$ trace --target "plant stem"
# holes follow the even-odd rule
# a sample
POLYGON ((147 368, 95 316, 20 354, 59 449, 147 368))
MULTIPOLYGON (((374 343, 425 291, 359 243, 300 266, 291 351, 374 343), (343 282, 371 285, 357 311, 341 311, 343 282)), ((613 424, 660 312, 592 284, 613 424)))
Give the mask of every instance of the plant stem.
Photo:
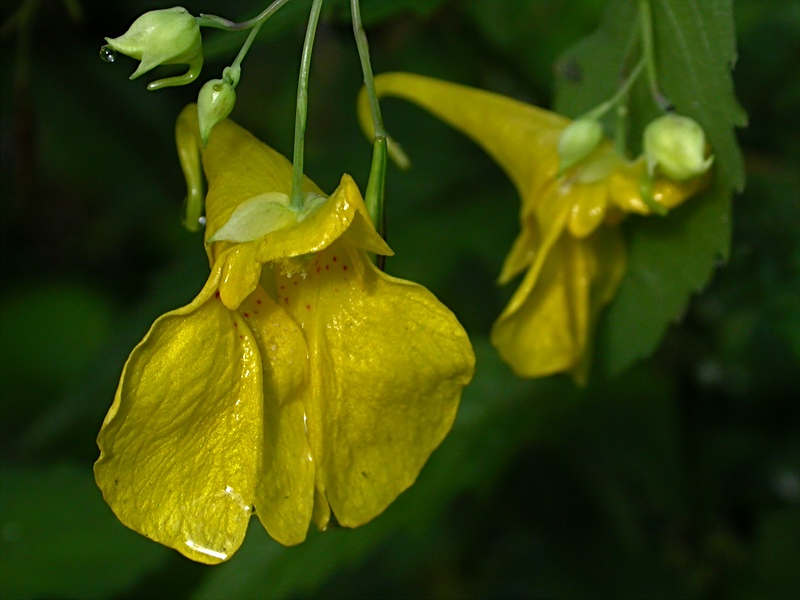
POLYGON ((370 105, 374 128, 374 139, 385 138, 386 134, 383 124, 379 103, 375 87, 369 52, 369 47, 367 38, 362 23, 360 11, 360 0, 350 0, 351 8, 353 31, 358 50, 365 85, 370 105))
POLYGON ((622 102, 627 96, 632 86, 635 82, 645 65, 645 58, 643 57, 636 65, 615 95, 610 99, 604 102, 581 117, 594 120, 601 118, 608 111, 622 102))
POLYGON ((296 105, 296 115, 294 141, 292 188, 291 192, 290 208, 298 212, 303 206, 303 192, 302 187, 303 179, 304 141, 306 127, 308 96, 308 85, 311 57, 318 22, 323 0, 314 0, 312 6, 303 47, 299 77, 296 105))
MULTIPOLYGON (((261 27, 265 21, 262 21, 254 26, 231 66, 234 71, 238 73, 240 65, 250 48, 261 27)), ((234 84, 234 88, 238 83, 238 74, 237 79, 234 84)))
POLYGON ((653 24, 650 0, 638 0, 639 10, 640 31, 643 57, 646 63, 648 81, 652 97, 655 102, 662 110, 669 111, 673 108, 670 102, 661 92, 658 85, 657 69, 654 50, 653 24))
POLYGON ((387 138, 383 123, 370 60, 368 41, 362 24, 359 0, 350 0, 353 30, 361 64, 364 83, 367 91, 374 128, 373 145, 373 155, 369 180, 365 196, 365 203, 374 225, 381 236, 385 236, 384 209, 384 195, 387 149, 387 138))
POLYGON ((254 27, 263 23, 278 10, 290 0, 276 0, 257 16, 250 20, 239 23, 234 22, 215 15, 201 13, 197 19, 200 26, 222 29, 229 31, 243 31, 254 27))

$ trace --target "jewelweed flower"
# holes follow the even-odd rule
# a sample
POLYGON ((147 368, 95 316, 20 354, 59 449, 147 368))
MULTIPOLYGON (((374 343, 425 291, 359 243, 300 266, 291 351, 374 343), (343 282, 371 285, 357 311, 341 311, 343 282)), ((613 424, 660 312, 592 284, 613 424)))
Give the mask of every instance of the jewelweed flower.
POLYGON ((366 253, 392 254, 374 228, 355 182, 346 174, 330 198, 305 178, 306 209, 286 217, 293 166, 282 156, 227 119, 215 126, 205 149, 200 140, 196 105, 182 111, 175 132, 190 193, 196 193, 203 170, 208 181, 206 246, 212 270, 203 289, 190 304, 159 317, 126 362, 116 395, 97 440, 101 453, 95 467, 96 480, 110 506, 125 525, 198 561, 212 564, 229 558, 240 545, 253 512, 274 539, 286 546, 303 542, 310 522, 324 530, 333 516, 342 526, 355 527, 372 519, 409 486, 452 425, 462 390, 474 373, 474 355, 466 334, 452 313, 425 288, 380 272, 366 253), (237 225, 243 212, 262 223, 255 227, 237 225))
MULTIPOLYGON (((572 121, 562 116, 494 93, 407 73, 390 73, 377 76, 375 82, 378 95, 406 98, 472 138, 503 168, 521 195, 520 233, 504 263, 498 282, 503 285, 525 270, 523 280, 491 330, 491 341, 518 376, 532 378, 560 372, 568 372, 581 385, 588 377, 592 331, 601 309, 613 299, 626 269, 626 252, 619 224, 626 213, 651 214, 652 208, 663 210, 673 208, 703 188, 708 180, 699 178, 680 183, 659 176, 653 183, 651 199, 642 198, 641 183, 647 172, 644 160, 628 161, 619 156, 608 139, 600 140, 586 156, 559 174, 559 140, 572 121)), ((365 95, 359 98, 359 119, 366 133, 373 134, 365 95)))

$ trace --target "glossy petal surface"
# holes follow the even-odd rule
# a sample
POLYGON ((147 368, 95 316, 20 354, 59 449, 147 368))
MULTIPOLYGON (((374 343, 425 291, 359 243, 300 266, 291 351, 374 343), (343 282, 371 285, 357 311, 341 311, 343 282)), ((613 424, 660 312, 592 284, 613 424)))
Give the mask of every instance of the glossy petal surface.
POLYGON ((397 495, 413 483, 421 467, 452 426, 463 386, 471 379, 475 361, 467 336, 456 319, 429 291, 415 284, 393 278, 378 271, 362 252, 344 240, 317 254, 305 276, 278 277, 279 302, 300 325, 308 343, 312 376, 309 422, 313 453, 317 462, 317 483, 341 525, 354 527, 378 515, 397 495))
POLYGON ((308 350, 301 330, 297 323, 259 287, 240 307, 240 314, 254 336, 261 351, 264 388, 264 405, 262 465, 255 492, 257 515, 271 536, 284 545, 298 544, 305 539, 313 506, 315 464, 312 456, 307 430, 306 406, 308 402, 309 367, 307 358, 308 350))
POLYGON ((252 200, 289 192, 291 169, 288 161, 228 120, 216 125, 205 151, 199 143, 196 111, 192 105, 182 112, 175 131, 190 197, 196 199, 201 189, 200 156, 208 179, 206 251, 213 266, 207 285, 191 305, 160 317, 127 362, 115 401, 97 438, 102 454, 95 467, 97 481, 112 509, 126 525, 196 560, 213 563, 224 560, 240 546, 253 508, 272 538, 287 546, 304 541, 310 521, 325 529, 333 511, 343 526, 358 526, 374 517, 415 480, 425 461, 451 428, 463 388, 473 376, 474 358, 469 340, 456 318, 423 287, 382 274, 367 257, 367 252, 392 254, 375 230, 355 182, 347 174, 329 199, 308 180, 305 205, 275 227, 272 213, 252 200), (228 222, 233 233, 224 241, 207 242, 228 222), (264 230, 243 221, 248 216, 270 221, 264 230), (251 240, 253 230, 266 232, 251 240))
POLYGON ((176 549, 194 560, 213 564, 229 557, 244 539, 256 485, 261 452, 263 392, 260 355, 254 338, 215 295, 220 266, 192 304, 160 317, 127 361, 114 402, 97 440, 102 453, 95 467, 96 478, 106 500, 123 523, 150 538, 176 549))

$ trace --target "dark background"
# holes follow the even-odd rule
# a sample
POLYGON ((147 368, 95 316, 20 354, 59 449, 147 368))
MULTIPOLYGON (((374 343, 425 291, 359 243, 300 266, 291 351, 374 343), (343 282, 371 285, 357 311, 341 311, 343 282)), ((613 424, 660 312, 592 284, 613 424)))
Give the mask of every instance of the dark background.
MULTIPOLYGON (((471 142, 413 106, 389 99, 384 103, 385 121, 415 163, 410 172, 389 168, 387 207, 390 273, 423 283, 457 314, 474 341, 479 367, 452 433, 424 470, 418 482, 378 519, 358 530, 311 533, 306 544, 287 550, 273 543, 255 519, 242 550, 222 567, 203 567, 135 535, 116 521, 92 482, 95 439, 126 357, 158 315, 189 302, 204 282, 208 268, 200 239, 179 227, 183 183, 174 149, 173 122, 183 105, 194 100, 201 83, 150 93, 145 88, 152 75, 129 82, 136 61, 123 57, 108 65, 97 56, 104 37, 117 37, 141 12, 166 6, 148 2, 2 2, 1 221, 0 373, 1 431, 0 594, 5 598, 140 597, 511 597, 789 598, 800 592, 800 244, 800 2, 743 0, 734 6, 740 44, 734 82, 751 124, 739 134, 747 165, 748 187, 735 200, 731 256, 668 332, 657 354, 611 381, 598 376, 580 391, 565 377, 521 382, 500 362, 486 340, 489 329, 512 291, 493 283, 517 230, 518 197, 503 173, 471 142)), ((604 3, 512 0, 363 0, 375 71, 407 70, 482 87, 544 106, 552 105, 554 60, 598 25, 604 3)), ((305 172, 329 193, 347 171, 365 188, 371 150, 358 128, 354 106, 362 78, 344 1, 328 2, 314 55, 305 172)), ((291 152, 297 67, 308 3, 296 0, 267 23, 244 63, 234 118, 284 154, 291 152)), ((238 51, 244 35, 204 30, 206 61, 200 82, 219 76, 238 51)), ((194 14, 206 11, 243 21, 262 10, 264 2, 207 2, 183 3, 194 14)))

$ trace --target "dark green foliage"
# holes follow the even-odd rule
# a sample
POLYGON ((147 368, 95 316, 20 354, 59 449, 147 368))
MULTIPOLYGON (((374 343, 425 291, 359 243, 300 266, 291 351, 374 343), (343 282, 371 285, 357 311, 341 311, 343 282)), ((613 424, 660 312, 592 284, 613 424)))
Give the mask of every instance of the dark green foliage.
MULTIPOLYGON (((396 253, 386 270, 426 285, 459 316, 474 340, 479 365, 452 432, 412 486, 383 515, 356 531, 311 532, 307 543, 288 549, 273 543, 255 520, 238 555, 213 569, 194 564, 122 527, 103 503, 89 473, 97 452, 94 442, 126 357, 158 315, 192 300, 209 272, 201 241, 178 225, 183 185, 173 145, 173 119, 207 79, 221 76, 244 36, 204 30, 207 62, 197 85, 148 93, 143 80, 127 81, 135 62, 121 57, 111 66, 97 57, 103 36, 117 36, 153 2, 81 2, 83 21, 72 23, 63 2, 35 2, 27 42, 12 28, 4 29, 0 57, 2 295, 0 299, 0 404, 2 415, 0 514, 0 596, 10 598, 106 597, 235 598, 511 597, 790 598, 799 594, 800 528, 800 175, 798 171, 800 10, 795 2, 731 2, 654 0, 655 39, 661 87, 678 110, 703 124, 716 156, 713 186, 664 218, 628 218, 630 270, 598 333, 597 371, 584 391, 562 376, 526 382, 515 378, 487 342, 488 331, 512 291, 493 284, 518 227, 518 197, 501 171, 471 142, 408 103, 385 101, 386 128, 403 143, 414 164, 407 174, 390 167, 387 188, 388 241, 396 253), (733 82, 751 125, 738 132, 747 161, 747 189, 735 134, 745 115, 733 94, 730 66, 736 61, 733 82)), ((613 95, 634 45, 635 1, 581 2, 497 0, 361 0, 376 71, 407 70, 498 91, 575 116, 613 95)), ((344 0, 328 1, 313 64, 305 171, 329 192, 348 171, 364 190, 372 150, 357 127, 354 101, 362 79, 344 0)), ((291 151, 297 66, 309 1, 294 0, 268 24, 244 64, 233 117, 286 155, 291 151)), ((190 1, 185 8, 244 20, 261 11, 264 2, 190 1)), ((632 92, 630 148, 638 153, 641 125, 657 113, 643 85, 632 92)), ((2 4, 3 22, 21 4, 2 4)))

